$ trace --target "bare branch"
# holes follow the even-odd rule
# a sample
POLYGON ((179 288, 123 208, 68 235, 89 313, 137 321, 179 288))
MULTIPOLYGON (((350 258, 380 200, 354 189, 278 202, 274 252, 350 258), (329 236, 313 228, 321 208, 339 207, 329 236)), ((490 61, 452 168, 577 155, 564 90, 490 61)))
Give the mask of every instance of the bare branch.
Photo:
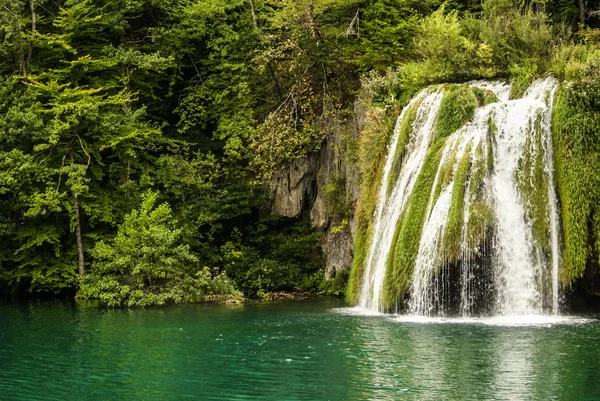
POLYGON ((355 35, 360 38, 360 9, 357 9, 357 11, 355 15, 345 32, 346 37, 347 36, 355 35))
POLYGON ((78 134, 76 134, 76 135, 79 140, 80 145, 83 151, 86 155, 88 158, 87 166, 85 167, 89 167, 91 163, 91 157, 87 151, 85 149, 83 145, 82 140, 78 134))

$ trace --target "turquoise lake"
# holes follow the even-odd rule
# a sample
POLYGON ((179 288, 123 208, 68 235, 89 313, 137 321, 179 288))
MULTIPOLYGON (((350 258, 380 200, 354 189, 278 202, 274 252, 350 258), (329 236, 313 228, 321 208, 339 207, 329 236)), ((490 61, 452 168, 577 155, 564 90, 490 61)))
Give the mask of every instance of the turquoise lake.
POLYGON ((276 303, 254 303, 238 305, 192 305, 130 310, 104 310, 84 303, 56 302, 0 303, 0 400, 395 400, 600 400, 600 322, 594 319, 538 323, 532 326, 505 325, 501 322, 436 320, 422 322, 385 316, 363 316, 354 314, 337 298, 276 303))

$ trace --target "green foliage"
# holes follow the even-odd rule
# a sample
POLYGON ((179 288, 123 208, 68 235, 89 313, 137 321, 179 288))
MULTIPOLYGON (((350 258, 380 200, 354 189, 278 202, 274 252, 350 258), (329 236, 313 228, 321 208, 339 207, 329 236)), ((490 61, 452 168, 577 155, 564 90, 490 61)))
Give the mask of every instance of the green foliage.
POLYGON ((548 61, 556 44, 560 38, 557 32, 553 32, 545 13, 536 11, 535 5, 530 5, 521 9, 513 5, 511 1, 501 0, 489 0, 483 3, 483 22, 480 34, 480 41, 488 44, 491 50, 492 60, 495 68, 501 71, 508 71, 511 77, 515 79, 517 84, 513 90, 518 92, 522 91, 536 74, 542 74, 548 69, 548 61))
MULTIPOLYGON (((579 15, 576 4, 560 0, 544 2, 496 0, 476 1, 352 0, 258 0, 94 1, 6 0, 0 8, 0 236, 0 287, 13 290, 56 291, 78 287, 77 258, 83 256, 88 270, 97 264, 96 244, 113 244, 127 216, 140 209, 144 192, 158 193, 158 203, 168 202, 180 239, 198 259, 197 265, 209 267, 212 282, 226 276, 225 244, 233 243, 248 255, 248 280, 236 277, 236 285, 247 293, 291 287, 291 277, 306 288, 317 288, 319 258, 312 238, 309 250, 290 259, 285 252, 269 252, 266 243, 252 241, 252 232, 266 220, 272 237, 292 229, 292 221, 270 222, 263 211, 266 198, 262 183, 288 162, 317 150, 332 131, 351 119, 354 102, 371 108, 357 153, 349 157, 361 167, 363 196, 357 210, 356 266, 362 266, 370 239, 370 224, 386 151, 398 109, 427 84, 483 78, 513 78, 516 97, 531 80, 550 71, 565 79, 581 80, 598 55, 597 3, 588 1, 583 29, 574 37, 569 33, 579 15), (81 232, 82 255, 78 255, 77 232, 81 232)), ((488 93, 463 93, 445 102, 456 102, 460 107, 445 106, 439 127, 441 136, 450 134, 472 116, 472 108, 490 101, 488 93)), ((330 206, 343 220, 350 212, 339 194, 343 182, 331 177, 330 206)), ((395 157, 395 173, 400 165, 412 123, 407 119, 395 157)), ((356 294, 362 267, 352 270, 349 293, 356 294)))
POLYGON ((349 271, 343 271, 338 273, 328 280, 324 280, 319 287, 319 293, 324 295, 337 296, 343 296, 345 293, 349 277, 349 271))
POLYGON ((444 5, 436 11, 422 20, 414 40, 414 46, 416 50, 413 60, 405 64, 399 71, 404 87, 410 88, 421 87, 427 84, 460 81, 470 78, 488 78, 494 76, 496 72, 493 67, 491 50, 486 42, 478 43, 477 39, 468 36, 463 26, 463 22, 456 10, 447 12, 444 5))
POLYGON ((600 101, 599 66, 595 59, 577 73, 578 79, 564 85, 560 89, 557 95, 553 122, 556 178, 562 213, 562 224, 564 239, 562 278, 563 285, 569 286, 582 277, 590 264, 597 270, 600 247, 597 234, 600 229, 597 216, 600 204, 598 188, 600 184, 600 150, 598 137, 600 117, 598 113, 600 101))
POLYGON ((569 35, 558 27, 552 28, 547 14, 539 11, 539 7, 532 2, 518 6, 506 0, 487 0, 482 3, 481 11, 476 14, 460 13, 460 8, 451 9, 448 4, 444 4, 436 11, 426 16, 421 20, 414 39, 414 50, 409 59, 398 70, 400 81, 399 85, 402 89, 411 91, 429 84, 466 81, 471 79, 510 78, 515 82, 513 95, 518 97, 534 78, 543 74, 550 69, 549 61, 554 50, 569 35))
POLYGON ((451 85, 445 88, 445 93, 441 103, 438 117, 437 126, 438 137, 447 137, 471 120, 476 107, 480 107, 486 104, 498 101, 493 93, 469 86, 459 85, 451 85))
POLYGON ((158 194, 150 192, 145 195, 140 209, 131 212, 120 226, 114 239, 107 241, 99 241, 90 252, 94 258, 91 270, 83 279, 79 292, 79 296, 98 299, 110 306, 144 306, 156 304, 176 303, 202 300, 204 295, 210 292, 211 274, 207 267, 201 268, 198 264, 198 257, 191 252, 189 245, 182 244, 182 231, 172 216, 172 210, 167 203, 157 205, 158 194))
POLYGON ((583 43, 573 44, 575 43, 566 43, 559 47, 553 55, 551 62, 551 71, 560 78, 568 81, 581 79, 587 70, 589 65, 595 62, 593 61, 600 57, 600 49, 598 46, 598 35, 600 35, 600 30, 595 29, 593 30, 586 30, 581 33, 583 37, 583 43))
POLYGON ((412 50, 411 40, 418 27, 418 18, 413 7, 416 2, 404 0, 375 0, 367 2, 360 18, 364 21, 357 34, 363 35, 360 39, 360 56, 357 62, 360 69, 367 70, 372 68, 382 71, 385 67, 397 65, 409 56, 412 50))
POLYGON ((237 288, 242 288, 248 296, 259 296, 277 291, 317 291, 323 280, 322 262, 318 244, 320 234, 306 222, 300 221, 281 229, 281 221, 275 217, 270 220, 265 220, 250 229, 246 241, 248 245, 244 244, 244 237, 240 231, 236 230, 232 235, 232 239, 221 247, 223 269, 233 281, 237 288))
MULTIPOLYGON (((171 302, 187 299, 192 287, 207 278, 210 285, 228 286, 222 263, 221 245, 227 243, 235 225, 246 231, 259 220, 258 212, 265 202, 264 190, 256 185, 250 162, 257 153, 249 150, 263 122, 291 92, 298 109, 306 108, 300 120, 308 122, 288 155, 273 155, 278 160, 287 160, 315 148, 325 132, 319 121, 305 116, 322 116, 322 99, 333 105, 335 60, 315 63, 331 51, 330 40, 322 53, 313 39, 307 41, 311 26, 301 24, 275 2, 256 2, 258 33, 246 1, 204 0, 164 2, 107 0, 103 2, 83 1, 55 2, 10 0, 0 10, 0 20, 4 21, 0 43, 0 159, 3 167, 0 197, 0 239, 5 245, 0 253, 0 286, 15 289, 21 287, 36 291, 57 291, 78 286, 75 226, 82 230, 83 251, 91 274, 83 279, 89 290, 107 278, 92 272, 109 258, 100 249, 126 252, 115 244, 126 217, 140 208, 142 194, 149 190, 171 205, 170 214, 178 223, 177 239, 199 260, 194 265, 210 267, 208 277, 202 267, 196 284, 177 278, 170 280, 175 286, 155 296, 106 297, 105 302, 140 304, 171 302), (310 65, 305 80, 298 84, 296 77, 310 65), (275 49, 283 50, 264 64, 265 56, 275 49), (295 32, 293 36, 276 21, 282 21, 295 32), (281 34, 278 41, 271 42, 269 34, 281 34), (327 98, 324 91, 323 77, 328 81, 327 98), (306 141, 309 131, 319 134, 306 141), (296 49, 291 59, 286 49, 296 49)), ((130 284, 111 283, 120 288, 130 284)), ((253 247, 246 238, 244 246, 253 247)), ((282 222, 281 230, 290 222, 282 222)))
POLYGON ((344 119, 343 106, 349 99, 348 94, 358 85, 358 76, 350 58, 345 54, 347 50, 344 44, 350 45, 349 38, 345 34, 347 18, 351 20, 356 11, 355 5, 362 3, 357 0, 333 1, 329 0, 293 1, 265 0, 254 4, 257 15, 252 17, 256 26, 255 33, 258 44, 252 51, 251 72, 254 79, 252 97, 265 99, 255 106, 257 116, 260 122, 249 138, 249 149, 251 153, 251 166, 258 171, 260 180, 268 180, 272 174, 294 159, 318 150, 330 127, 332 121, 344 119))

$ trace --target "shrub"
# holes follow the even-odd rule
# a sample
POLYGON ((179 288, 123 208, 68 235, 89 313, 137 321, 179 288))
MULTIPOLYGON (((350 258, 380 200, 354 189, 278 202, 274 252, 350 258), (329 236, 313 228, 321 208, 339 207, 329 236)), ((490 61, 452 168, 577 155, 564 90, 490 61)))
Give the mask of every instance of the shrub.
MULTIPOLYGON (((156 206, 158 194, 149 191, 144 197, 141 207, 126 216, 115 237, 109 241, 100 241, 90 252, 94 259, 91 270, 82 280, 79 296, 95 298, 111 306, 141 306, 202 300, 203 295, 210 293, 211 281, 211 273, 207 267, 202 268, 197 265, 198 258, 190 251, 190 247, 182 243, 182 232, 173 218, 171 209, 167 203, 156 206)), ((222 279, 219 283, 222 291, 223 284, 222 279)))
POLYGON ((319 245, 320 234, 305 221, 296 222, 290 225, 278 218, 274 217, 257 225, 247 233, 248 238, 244 239, 241 232, 234 230, 231 240, 221 247, 222 259, 222 267, 232 279, 236 286, 249 296, 257 296, 277 291, 317 291, 324 278, 323 261, 319 245))

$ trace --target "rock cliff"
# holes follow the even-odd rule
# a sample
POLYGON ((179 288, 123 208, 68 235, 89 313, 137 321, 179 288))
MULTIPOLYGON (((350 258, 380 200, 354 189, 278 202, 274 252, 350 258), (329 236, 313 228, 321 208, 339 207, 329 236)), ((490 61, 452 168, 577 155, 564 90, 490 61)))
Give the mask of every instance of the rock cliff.
POLYGON ((330 278, 340 273, 348 271, 352 265, 355 224, 353 216, 356 203, 359 197, 360 185, 359 172, 354 160, 354 148, 363 123, 363 112, 357 104, 352 116, 341 122, 332 123, 328 129, 328 135, 319 150, 295 161, 274 175, 270 187, 271 210, 274 214, 291 218, 309 217, 312 224, 324 233, 320 245, 326 258, 326 277, 330 278))

